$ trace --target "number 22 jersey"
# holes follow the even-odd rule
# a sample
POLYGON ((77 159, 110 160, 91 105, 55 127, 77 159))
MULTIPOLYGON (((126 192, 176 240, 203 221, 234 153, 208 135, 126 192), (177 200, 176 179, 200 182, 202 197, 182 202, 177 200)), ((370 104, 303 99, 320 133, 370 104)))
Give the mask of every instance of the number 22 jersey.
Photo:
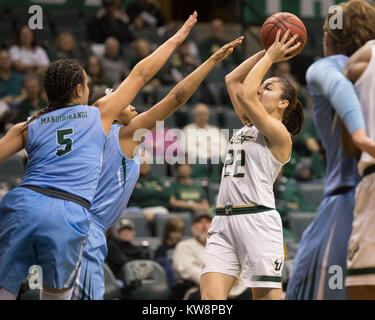
POLYGON ((264 206, 270 208, 275 208, 275 202, 273 188, 274 183, 281 169, 284 164, 278 161, 273 155, 267 145, 267 141, 264 135, 262 135, 256 127, 252 125, 247 125, 242 128, 233 134, 229 144, 227 154, 222 172, 221 182, 217 202, 218 208, 230 205, 234 207, 239 206, 243 206, 255 204, 264 206))
POLYGON ((96 192, 104 147, 107 138, 103 130, 99 108, 89 106, 77 105, 64 107, 42 115, 35 120, 28 124, 28 131, 26 145, 26 150, 28 154, 28 162, 25 177, 20 186, 28 185, 61 190, 87 200, 90 204, 96 192))

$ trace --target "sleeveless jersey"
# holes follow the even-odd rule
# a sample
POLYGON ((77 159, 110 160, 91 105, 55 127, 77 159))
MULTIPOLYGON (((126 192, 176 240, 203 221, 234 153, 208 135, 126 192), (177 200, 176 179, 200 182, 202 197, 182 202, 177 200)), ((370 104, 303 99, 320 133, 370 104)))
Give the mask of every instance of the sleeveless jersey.
POLYGON ((100 222, 106 229, 112 226, 117 220, 126 206, 134 188, 139 176, 139 170, 140 168, 138 154, 132 159, 127 158, 123 153, 119 143, 119 131, 122 125, 116 124, 111 126, 104 152, 103 159, 103 164, 99 179, 98 188, 89 212, 95 217, 99 218, 100 222))
POLYGON ((234 207, 243 205, 244 206, 251 204, 261 205, 275 209, 275 203, 273 186, 283 164, 274 157, 267 145, 266 139, 255 126, 248 126, 248 124, 234 134, 228 146, 228 150, 223 169, 217 202, 217 207, 221 207, 231 205, 234 207))
MULTIPOLYGON (((369 63, 366 69, 361 76, 356 82, 355 87, 360 102, 362 107, 364 117, 366 124, 366 129, 369 137, 373 140, 375 140, 375 40, 369 42, 371 46, 372 50, 372 55, 369 63)), ((358 167, 360 174, 363 175, 363 171, 370 165, 375 164, 375 159, 366 152, 362 152, 362 153, 358 167)))
POLYGON ((98 108, 90 106, 77 105, 62 108, 45 114, 28 124, 28 129, 26 145, 26 150, 28 154, 28 162, 24 179, 20 186, 29 185, 60 190, 82 198, 91 203, 96 191, 101 165, 101 159, 106 138, 101 121, 100 112, 98 108))

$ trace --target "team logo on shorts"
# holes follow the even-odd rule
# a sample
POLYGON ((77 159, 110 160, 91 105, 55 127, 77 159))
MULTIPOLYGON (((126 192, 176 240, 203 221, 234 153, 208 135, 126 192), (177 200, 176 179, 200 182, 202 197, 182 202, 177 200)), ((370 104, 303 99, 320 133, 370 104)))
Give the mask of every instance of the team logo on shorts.
POLYGON ((233 206, 232 204, 226 204, 225 207, 225 214, 228 215, 232 214, 233 206))
POLYGON ((277 259, 274 261, 275 267, 275 271, 280 271, 283 263, 281 259, 277 259))
POLYGON ((357 245, 353 248, 350 248, 348 251, 348 258, 350 262, 354 257, 356 253, 357 253, 359 249, 359 245, 357 245))

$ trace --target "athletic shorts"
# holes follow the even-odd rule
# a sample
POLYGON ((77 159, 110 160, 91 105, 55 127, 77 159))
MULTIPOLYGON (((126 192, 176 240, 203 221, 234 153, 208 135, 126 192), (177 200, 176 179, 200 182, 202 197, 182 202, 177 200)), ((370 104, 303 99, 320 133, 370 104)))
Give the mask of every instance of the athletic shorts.
POLYGON ((284 261, 284 253, 282 223, 279 213, 275 210, 265 211, 266 212, 225 215, 216 215, 213 220, 209 230, 204 259, 201 274, 212 272, 216 272, 226 274, 238 278, 243 286, 253 288, 281 288, 281 283, 282 269, 284 261))
POLYGON ((107 247, 105 233, 106 228, 104 222, 91 214, 91 221, 88 240, 83 252, 82 262, 77 275, 72 295, 72 300, 103 300, 105 290, 104 273, 104 261, 107 255, 107 247))
POLYGON ((349 242, 347 265, 347 269, 346 286, 375 286, 375 173, 373 173, 364 177, 357 187, 355 195, 355 202, 354 217, 352 227, 352 231, 349 242))
POLYGON ((88 237, 89 225, 89 211, 74 202, 53 198, 25 188, 17 187, 6 194, 0 203, 0 286, 17 295, 21 285, 28 275, 29 269, 32 265, 40 266, 42 271, 42 286, 57 289, 69 288, 73 285, 77 271, 79 267, 84 246, 88 237))

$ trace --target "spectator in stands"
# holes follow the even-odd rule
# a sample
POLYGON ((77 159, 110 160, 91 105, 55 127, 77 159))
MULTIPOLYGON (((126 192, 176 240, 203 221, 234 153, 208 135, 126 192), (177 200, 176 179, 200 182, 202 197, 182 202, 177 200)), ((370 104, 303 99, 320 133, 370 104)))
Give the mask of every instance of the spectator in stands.
POLYGON ((184 234, 185 228, 184 222, 178 218, 170 218, 165 225, 161 244, 156 250, 154 256, 154 260, 161 265, 164 269, 167 275, 168 281, 170 288, 174 288, 177 285, 172 264, 173 253, 176 246, 178 242, 180 242, 184 234))
POLYGON ((126 44, 134 40, 134 38, 129 29, 129 25, 124 22, 123 16, 119 15, 118 6, 115 0, 103 0, 104 14, 99 18, 97 18, 89 24, 88 29, 88 35, 90 40, 97 43, 103 43, 109 37, 114 37, 118 39, 121 44, 126 44))
POLYGON ((140 39, 142 38, 147 40, 155 45, 161 44, 161 40, 155 28, 149 27, 147 23, 146 23, 141 15, 137 15, 129 27, 133 35, 136 39, 140 39))
POLYGON ((287 79, 295 88, 297 92, 300 90, 300 85, 297 80, 295 76, 291 74, 291 66, 289 62, 288 61, 284 61, 284 62, 277 63, 273 66, 272 75, 274 77, 281 77, 287 79))
MULTIPOLYGON (((204 252, 208 234, 208 231, 212 220, 212 216, 206 213, 203 213, 195 216, 191 229, 193 234, 193 238, 181 241, 177 244, 173 254, 173 265, 177 282, 178 283, 174 290, 174 299, 182 299, 185 295, 185 299, 194 300, 200 299, 200 283, 201 269, 203 262, 204 252)), ((246 291, 246 288, 236 284, 231 291, 229 295, 229 299, 242 298, 247 298, 251 297, 250 289, 246 291)))
POLYGON ((36 39, 35 34, 29 27, 25 25, 18 29, 15 35, 15 39, 14 44, 10 49, 10 53, 14 68, 19 72, 26 73, 32 72, 37 74, 42 75, 44 71, 50 62, 48 57, 45 51, 42 47, 38 46, 36 39))
POLYGON ((185 211, 189 211, 196 214, 200 213, 205 212, 209 209, 209 203, 206 191, 200 186, 193 184, 191 177, 191 172, 192 170, 190 164, 184 163, 186 164, 176 164, 178 177, 177 181, 172 184, 170 189, 171 189, 172 194, 169 202, 172 209, 178 212, 185 211))
POLYGON ((285 222, 288 212, 317 212, 317 207, 309 203, 302 194, 300 190, 297 182, 292 178, 288 178, 283 175, 283 169, 281 169, 274 186, 275 194, 275 198, 278 204, 277 205, 278 210, 283 220, 285 222))
MULTIPOLYGON (((148 56, 152 53, 152 45, 148 40, 144 39, 137 39, 133 44, 135 51, 135 57, 130 59, 130 69, 134 68, 136 64, 148 56)), ((155 88, 161 85, 160 79, 166 71, 168 67, 168 61, 161 69, 157 75, 148 83, 143 88, 142 92, 145 96, 145 100, 149 103, 153 103, 153 101, 149 100, 153 94, 155 88)))
POLYGON ((115 226, 115 236, 110 234, 108 238, 108 254, 106 260, 106 262, 114 274, 117 279, 124 281, 121 274, 121 269, 127 262, 138 259, 150 259, 149 252, 145 251, 142 247, 132 244, 132 241, 136 235, 135 227, 133 222, 128 219, 120 219, 115 226))
MULTIPOLYGON (((184 127, 183 130, 185 138, 185 149, 189 159, 194 159, 199 164, 211 163, 218 164, 220 159, 224 158, 227 150, 227 146, 228 142, 226 137, 223 134, 218 127, 209 124, 210 114, 210 108, 205 104, 199 103, 195 105, 193 110, 194 122, 184 127)), ((195 165, 193 166, 194 176, 206 175, 211 172, 210 167, 195 165)))
POLYGON ((127 8, 127 12, 132 23, 136 17, 141 16, 145 23, 152 27, 161 27, 165 25, 166 21, 163 13, 160 8, 160 4, 159 4, 158 0, 139 0, 130 4, 127 8))
MULTIPOLYGON (((224 24, 222 20, 218 19, 211 20, 211 32, 210 37, 202 41, 199 46, 200 56, 202 61, 206 60, 209 57, 222 46, 227 43, 227 39, 224 38, 224 24)), ((241 63, 242 61, 241 55, 239 50, 234 50, 231 56, 222 63, 225 68, 225 73, 229 72, 235 67, 241 63)))
POLYGON ((52 60, 67 59, 73 59, 82 60, 82 59, 81 55, 77 49, 76 41, 74 36, 72 33, 64 31, 59 34, 56 41, 56 50, 55 52, 51 52, 51 56, 52 60))
MULTIPOLYGON (((149 161, 145 161, 141 158, 140 172, 140 176, 137 182, 129 201, 128 207, 138 207, 142 208, 148 220, 151 221, 153 218, 154 214, 165 214, 169 213, 168 207, 169 207, 170 192, 168 188, 164 185, 160 179, 152 175, 151 168, 149 161)), ((144 158, 149 157, 147 154, 144 158)))
MULTIPOLYGON (((122 6, 124 1, 122 0, 115 0, 114 3, 115 10, 114 11, 114 15, 116 18, 117 19, 121 20, 123 23, 128 24, 130 23, 130 20, 126 12, 122 6)), ((106 11, 104 7, 103 7, 99 9, 96 15, 96 18, 99 19, 103 18, 105 15, 106 11)))
POLYGON ((118 40, 113 37, 108 37, 105 42, 105 52, 104 56, 100 59, 101 61, 105 77, 108 82, 112 83, 115 88, 126 76, 129 72, 126 65, 124 61, 120 55, 120 44, 118 40))
POLYGON ((102 64, 99 58, 93 55, 91 55, 88 59, 86 70, 88 78, 88 85, 90 89, 90 92, 92 92, 112 87, 112 83, 106 81, 102 64))
POLYGON ((12 62, 9 51, 6 49, 1 49, 0 52, 0 100, 4 101, 11 106, 17 105, 24 97, 22 94, 23 82, 23 75, 16 72, 11 71, 12 62))
POLYGON ((189 45, 186 41, 177 48, 176 52, 172 55, 170 64, 172 69, 171 70, 171 74, 175 83, 180 81, 189 74, 197 67, 199 66, 199 60, 190 54, 189 45))
POLYGON ((47 106, 47 100, 42 90, 39 76, 32 74, 30 74, 25 77, 24 82, 25 99, 20 102, 17 106, 12 116, 12 119, 14 123, 25 121, 31 116, 39 110, 47 106))

